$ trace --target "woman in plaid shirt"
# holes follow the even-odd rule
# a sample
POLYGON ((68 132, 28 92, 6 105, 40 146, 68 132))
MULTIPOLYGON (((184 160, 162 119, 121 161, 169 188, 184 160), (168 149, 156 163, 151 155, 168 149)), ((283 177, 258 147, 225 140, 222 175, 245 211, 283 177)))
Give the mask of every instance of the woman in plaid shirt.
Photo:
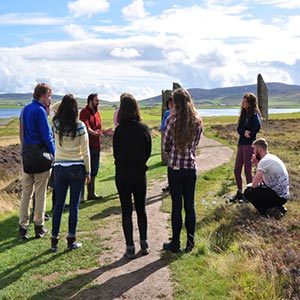
POLYGON ((194 202, 195 186, 197 177, 196 148, 199 143, 202 130, 202 121, 197 112, 193 104, 191 96, 187 90, 181 88, 174 91, 173 98, 175 106, 173 115, 169 117, 166 123, 166 128, 163 140, 163 149, 168 155, 168 179, 170 187, 170 191, 172 200, 172 212, 171 216, 172 228, 172 237, 170 243, 163 243, 163 249, 169 251, 177 253, 180 252, 180 234, 182 226, 182 198, 184 203, 185 215, 185 225, 187 232, 187 241, 185 251, 190 252, 194 247, 194 235, 196 223, 196 216, 194 202))

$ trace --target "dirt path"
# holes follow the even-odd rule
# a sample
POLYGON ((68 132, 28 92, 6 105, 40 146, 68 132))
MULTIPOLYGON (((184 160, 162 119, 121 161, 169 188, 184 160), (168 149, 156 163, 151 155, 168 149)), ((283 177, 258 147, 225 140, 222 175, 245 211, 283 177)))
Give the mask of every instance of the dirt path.
MULTIPOLYGON (((121 229, 121 222, 119 214, 112 216, 108 222, 110 228, 101 232, 102 237, 107 238, 107 249, 102 256, 99 257, 99 262, 108 266, 95 279, 96 286, 93 288, 84 292, 85 299, 103 299, 107 300, 118 299, 132 299, 137 300, 144 299, 172 299, 173 291, 173 284, 170 277, 170 272, 167 265, 161 258, 161 253, 162 243, 168 240, 169 234, 168 222, 169 214, 160 211, 161 202, 163 195, 161 190, 166 184, 166 177, 162 181, 148 182, 147 201, 148 229, 148 237, 151 249, 151 253, 146 256, 142 256, 138 253, 137 258, 133 260, 129 260, 123 256, 125 248, 123 233, 121 229)), ((208 138, 202 137, 200 145, 200 154, 198 158, 198 167, 200 172, 206 171, 228 162, 231 158, 233 151, 229 148, 224 146, 220 143, 208 138)), ((137 251, 139 251, 138 230, 137 230, 135 214, 134 215, 134 234, 137 251)))

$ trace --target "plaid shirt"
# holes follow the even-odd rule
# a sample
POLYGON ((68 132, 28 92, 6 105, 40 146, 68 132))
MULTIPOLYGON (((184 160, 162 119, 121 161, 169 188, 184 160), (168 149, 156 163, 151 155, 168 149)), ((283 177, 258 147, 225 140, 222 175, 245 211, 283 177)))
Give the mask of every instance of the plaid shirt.
POLYGON ((163 149, 168 155, 168 166, 173 169, 173 168, 186 169, 197 169, 196 154, 196 148, 199 143, 202 131, 201 123, 199 122, 194 139, 191 145, 185 149, 184 153, 178 153, 175 148, 175 144, 172 135, 173 128, 176 121, 176 117, 172 115, 167 119, 166 124, 166 129, 164 133, 163 140, 163 149))

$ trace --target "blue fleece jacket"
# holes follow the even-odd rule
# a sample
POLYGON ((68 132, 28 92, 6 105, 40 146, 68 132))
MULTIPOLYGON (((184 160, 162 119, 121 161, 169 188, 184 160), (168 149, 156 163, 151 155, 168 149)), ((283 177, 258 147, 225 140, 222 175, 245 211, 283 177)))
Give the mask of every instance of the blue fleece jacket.
POLYGON ((25 106, 21 113, 20 119, 23 124, 24 132, 24 141, 23 146, 30 144, 40 144, 44 143, 49 151, 55 156, 55 146, 51 128, 49 124, 45 107, 41 103, 36 100, 32 100, 32 103, 25 106))

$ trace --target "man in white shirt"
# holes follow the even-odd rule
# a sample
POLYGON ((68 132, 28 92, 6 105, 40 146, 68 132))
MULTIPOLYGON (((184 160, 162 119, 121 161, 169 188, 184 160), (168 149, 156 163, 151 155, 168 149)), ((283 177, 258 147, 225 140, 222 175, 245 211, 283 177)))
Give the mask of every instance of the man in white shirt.
POLYGON ((261 214, 266 216, 273 215, 277 217, 282 217, 288 210, 282 205, 285 204, 290 197, 289 190, 289 176, 286 167, 280 158, 268 152, 268 144, 266 140, 261 138, 254 141, 252 145, 254 150, 252 160, 252 164, 256 169, 256 173, 253 178, 252 185, 245 190, 244 195, 255 207, 261 214))

